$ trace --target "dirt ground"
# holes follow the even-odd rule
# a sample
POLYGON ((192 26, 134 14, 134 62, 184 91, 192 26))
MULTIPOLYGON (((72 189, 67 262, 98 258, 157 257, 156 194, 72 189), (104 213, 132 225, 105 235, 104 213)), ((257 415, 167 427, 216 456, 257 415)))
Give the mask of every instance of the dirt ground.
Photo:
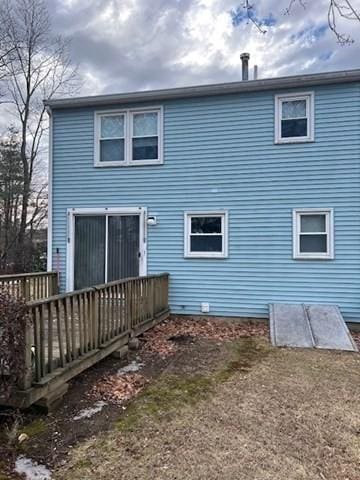
POLYGON ((49 467, 54 480, 113 480, 117 479, 196 480, 200 479, 251 480, 360 480, 360 354, 294 349, 276 349, 271 347, 267 338, 267 328, 262 324, 250 324, 235 328, 217 324, 182 322, 166 322, 144 338, 141 350, 131 353, 128 360, 107 359, 74 380, 61 408, 47 417, 30 411, 24 418, 16 433, 26 432, 30 438, 19 446, 16 442, 9 451, 9 431, 0 433, 0 450, 3 472, 0 479, 20 478, 10 473, 16 456, 23 455, 49 467), (86 409, 93 408, 102 397, 101 384, 112 385, 119 369, 131 360, 143 365, 137 373, 129 373, 126 393, 134 396, 131 400, 121 401, 124 390, 116 385, 113 393, 121 396, 107 396, 101 410, 89 418, 73 419, 86 409), (133 374, 143 378, 140 392, 133 390, 133 374))

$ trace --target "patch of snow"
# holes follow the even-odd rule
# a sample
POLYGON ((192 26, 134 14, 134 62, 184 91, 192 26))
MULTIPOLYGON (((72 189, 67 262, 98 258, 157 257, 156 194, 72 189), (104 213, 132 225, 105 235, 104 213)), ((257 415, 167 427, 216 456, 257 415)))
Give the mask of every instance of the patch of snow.
POLYGON ((101 401, 97 401, 94 405, 94 407, 89 408, 81 410, 74 418, 73 416, 73 420, 80 420, 86 418, 90 418, 101 411, 107 404, 107 402, 101 401))
POLYGON ((121 368, 117 371, 117 375, 121 376, 128 373, 131 373, 139 371, 145 364, 143 363, 137 362, 136 360, 134 361, 133 361, 129 364, 121 368))
POLYGON ((25 475, 26 480, 51 480, 51 472, 46 466, 39 464, 31 459, 24 456, 19 456, 15 463, 15 472, 21 475, 25 475))

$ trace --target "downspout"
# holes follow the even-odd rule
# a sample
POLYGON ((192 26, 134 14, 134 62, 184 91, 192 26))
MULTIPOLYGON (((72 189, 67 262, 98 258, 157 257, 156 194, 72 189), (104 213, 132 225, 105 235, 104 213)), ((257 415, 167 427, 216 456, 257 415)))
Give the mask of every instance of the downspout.
POLYGON ((47 271, 52 271, 53 267, 52 260, 52 246, 53 238, 52 231, 53 227, 52 222, 52 201, 53 161, 53 119, 51 107, 46 106, 46 111, 49 116, 49 133, 48 156, 48 219, 47 242, 47 271))

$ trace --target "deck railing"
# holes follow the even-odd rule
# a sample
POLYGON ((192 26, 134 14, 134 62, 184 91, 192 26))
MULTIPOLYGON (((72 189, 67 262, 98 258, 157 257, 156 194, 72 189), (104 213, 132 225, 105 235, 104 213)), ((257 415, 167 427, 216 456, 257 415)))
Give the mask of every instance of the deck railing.
POLYGON ((48 297, 56 295, 58 292, 58 280, 56 272, 40 272, 38 273, 33 273, 9 275, 0 275, 0 290, 3 289, 7 290, 10 294, 17 298, 21 298, 28 301, 44 299, 48 297))
POLYGON ((168 312, 168 274, 160 274, 121 280, 109 283, 28 303, 31 320, 27 335, 27 342, 25 355, 27 367, 19 385, 21 391, 32 387, 40 387, 54 380, 54 376, 66 373, 66 380, 108 355, 122 344, 126 344, 129 338, 149 328, 168 312))

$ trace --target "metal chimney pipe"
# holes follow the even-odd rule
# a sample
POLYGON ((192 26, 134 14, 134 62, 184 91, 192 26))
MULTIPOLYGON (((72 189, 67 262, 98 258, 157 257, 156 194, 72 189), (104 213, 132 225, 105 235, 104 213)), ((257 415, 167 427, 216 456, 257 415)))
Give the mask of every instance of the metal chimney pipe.
POLYGON ((259 79, 258 78, 258 66, 256 65, 254 65, 253 78, 255 80, 259 79))
POLYGON ((243 81, 247 81, 249 78, 249 67, 248 63, 249 63, 250 54, 248 53, 242 53, 240 56, 240 58, 242 62, 242 79, 243 81))

